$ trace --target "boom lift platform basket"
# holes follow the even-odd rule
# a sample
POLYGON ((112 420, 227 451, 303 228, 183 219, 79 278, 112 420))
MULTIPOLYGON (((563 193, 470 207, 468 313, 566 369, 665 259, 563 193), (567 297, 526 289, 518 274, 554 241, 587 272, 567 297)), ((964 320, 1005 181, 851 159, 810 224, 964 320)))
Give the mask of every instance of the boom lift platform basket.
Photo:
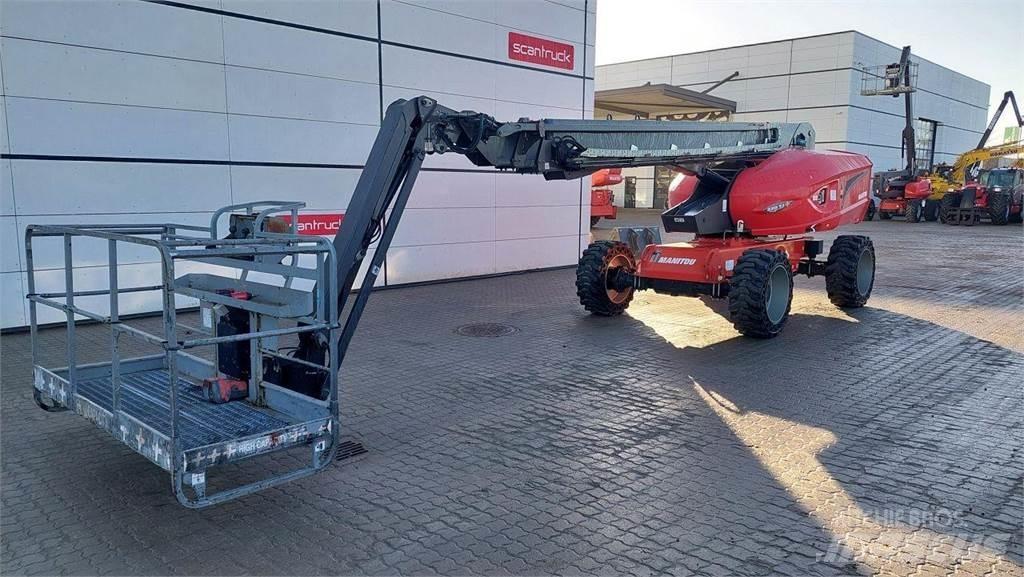
POLYGON ((861 68, 861 86, 860 95, 865 96, 889 95, 894 97, 901 94, 915 92, 918 80, 918 63, 911 61, 894 63, 861 68))
MULTIPOLYGON (((30 226, 25 230, 35 401, 47 411, 74 410, 171 474, 176 497, 186 506, 202 507, 314 473, 331 462, 338 438, 337 371, 327 371, 322 398, 301 394, 278 385, 264 371, 283 363, 289 366, 304 362, 281 354, 277 343, 291 335, 337 332, 337 285, 333 281, 334 246, 322 237, 296 235, 294 228, 301 203, 261 202, 223 207, 213 215, 209 227, 173 224, 30 226), (206 495, 207 468, 307 444, 312 458, 307 466, 214 494, 206 495), (109 287, 102 290, 75 290, 73 244, 88 238, 105 241, 108 251, 109 287), (38 305, 59 309, 66 314, 67 366, 54 368, 40 364, 37 315, 38 305), (152 249, 162 269, 161 285, 121 287, 118 277, 119 254, 127 245, 152 249), (161 293, 163 305, 162 331, 154 334, 123 322, 119 314, 121 297, 151 291, 161 293), (55 240, 63 242, 65 291, 37 294, 33 252, 37 245, 55 240), (110 361, 91 364, 77 364, 76 315, 110 326, 110 361), (245 402, 209 403, 199 386, 205 379, 249 377, 245 402), (201 337, 184 339, 174 303, 178 294, 199 300, 203 327, 186 327, 201 337), (213 362, 189 353, 213 349, 215 357, 241 349, 250 352, 248 366, 233 366, 231 376, 218 370, 227 358, 213 362), (124 339, 137 339, 163 349, 160 353, 124 359, 119 352, 124 339), (183 263, 204 263, 230 275, 198 273, 177 274, 183 263), (218 334, 227 324, 217 321, 219 312, 228 312, 250 329, 218 334), (229 216, 236 238, 219 238, 218 221, 229 216), (268 232, 286 222, 273 216, 283 212, 291 215, 286 232, 268 232), (247 278, 255 272, 281 280, 271 285, 247 278), (82 301, 100 302, 102 311, 89 310, 82 301), (306 290, 292 286, 297 281, 316 285, 306 290)), ((328 342, 329 357, 336 364, 335 351, 328 342)))

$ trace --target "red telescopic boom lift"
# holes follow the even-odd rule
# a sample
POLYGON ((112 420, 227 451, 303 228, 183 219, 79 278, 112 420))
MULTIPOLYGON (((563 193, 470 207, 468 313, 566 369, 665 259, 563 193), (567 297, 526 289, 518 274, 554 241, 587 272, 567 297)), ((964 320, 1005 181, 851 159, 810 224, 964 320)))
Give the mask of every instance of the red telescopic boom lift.
POLYGON ((557 180, 584 177, 602 169, 660 165, 675 166, 697 180, 692 196, 662 214, 666 230, 695 233, 693 242, 648 246, 636 255, 623 243, 597 242, 584 251, 577 270, 577 291, 584 308, 599 316, 623 313, 636 290, 728 298, 731 319, 741 333, 761 338, 777 335, 789 316, 794 274, 825 275, 828 295, 837 306, 861 307, 870 296, 874 275, 874 250, 868 237, 840 235, 823 261, 823 242, 804 235, 860 221, 867 206, 872 164, 862 154, 811 151, 815 136, 809 124, 586 120, 523 120, 502 123, 483 113, 448 109, 426 95, 390 104, 346 211, 343 225, 333 240, 298 235, 294 226, 302 203, 270 201, 225 207, 213 215, 210 228, 176 224, 29 225, 26 240, 36 402, 47 411, 74 410, 170 473, 178 501, 189 507, 206 507, 318 472, 332 462, 340 444, 339 386, 343 361, 427 154, 460 153, 475 164, 557 180), (208 493, 207 469, 303 445, 312 452, 307 464, 234 488, 208 493), (91 312, 77 297, 93 297, 105 291, 75 291, 72 239, 85 236, 109 242, 110 313, 91 312), (68 367, 48 369, 37 356, 36 306, 59 308, 67 314, 68 367), (67 285, 62 301, 35 290, 32 245, 48 237, 64 241, 67 285), (118 289, 117 244, 145 245, 160 253, 162 285, 118 289), (160 335, 125 325, 117 314, 119 292, 161 291, 165 318, 160 335), (112 362, 83 365, 75 362, 75 314, 112 326, 112 362), (178 295, 199 299, 201 325, 209 337, 184 337, 178 329, 175 303, 178 295), (122 359, 117 336, 142 339, 161 348, 160 354, 122 359), (176 261, 205 262, 242 272, 234 276, 176 272, 176 261), (245 276, 251 271, 285 277, 284 286, 272 285, 245 276), (213 347, 213 361, 186 353, 200 347, 213 347), (314 280, 312 291, 290 284, 292 278, 314 280), (229 235, 221 237, 218 218, 230 216, 229 235), (274 221, 280 212, 290 212, 290 225, 274 221), (299 255, 316 265, 301 268, 299 255), (281 337, 297 336, 295 348, 281 337), (353 292, 361 269, 367 271, 353 292))

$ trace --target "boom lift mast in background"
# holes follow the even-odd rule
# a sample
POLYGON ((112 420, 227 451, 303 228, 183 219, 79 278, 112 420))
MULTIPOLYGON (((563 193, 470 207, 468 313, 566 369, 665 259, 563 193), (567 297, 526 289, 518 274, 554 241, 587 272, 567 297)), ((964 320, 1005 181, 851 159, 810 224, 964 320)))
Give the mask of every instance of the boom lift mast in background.
MULTIPOLYGON (((911 61, 911 46, 903 46, 899 62, 863 70, 861 94, 865 96, 888 95, 895 97, 903 95, 905 106, 905 124, 901 136, 901 157, 907 162, 902 170, 875 172, 874 193, 880 200, 877 212, 880 218, 889 219, 896 214, 905 215, 907 222, 918 222, 925 214, 924 205, 931 194, 930 180, 919 178, 921 173, 917 168, 916 145, 912 94, 916 91, 917 73, 917 64, 911 61)), ((938 210, 927 212, 928 220, 937 219, 938 210)))

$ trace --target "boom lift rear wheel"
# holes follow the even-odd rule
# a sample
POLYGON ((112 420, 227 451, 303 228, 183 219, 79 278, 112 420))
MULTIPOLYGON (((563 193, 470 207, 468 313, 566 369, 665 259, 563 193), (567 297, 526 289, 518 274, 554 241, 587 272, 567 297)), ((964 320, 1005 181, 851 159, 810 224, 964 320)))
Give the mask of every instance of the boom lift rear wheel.
POLYGON ((577 267, 577 294, 583 307, 593 314, 601 316, 613 316, 621 314, 627 308, 634 295, 633 285, 623 286, 620 273, 633 274, 636 269, 635 258, 626 243, 611 241, 598 241, 593 243, 583 252, 577 267))
POLYGON ((728 306, 731 320, 735 328, 743 335, 758 338, 772 338, 780 332, 789 316, 793 291, 792 268, 787 256, 781 252, 769 249, 753 249, 743 253, 737 263, 729 284, 728 306))
POLYGON ((838 236, 830 249, 826 265, 826 290, 831 302, 841 308, 855 308, 864 306, 869 298, 872 291, 875 271, 875 255, 872 241, 867 236, 851 235, 838 236))

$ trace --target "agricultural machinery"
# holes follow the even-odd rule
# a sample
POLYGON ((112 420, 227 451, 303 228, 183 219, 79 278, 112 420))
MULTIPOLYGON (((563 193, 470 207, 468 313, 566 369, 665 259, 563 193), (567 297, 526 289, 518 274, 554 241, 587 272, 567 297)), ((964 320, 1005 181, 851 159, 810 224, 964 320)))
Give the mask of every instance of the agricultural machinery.
POLYGON ((1020 222, 1022 215, 1022 196, 1024 196, 1024 168, 1019 167, 984 169, 980 171, 977 180, 968 182, 961 190, 947 193, 943 201, 946 224, 959 225, 974 225, 986 217, 993 225, 1004 225, 1010 222, 1020 222))
POLYGON ((318 236, 299 236, 295 227, 302 204, 272 201, 226 207, 213 215, 209 226, 166 224, 32 225, 26 230, 26 259, 36 403, 47 411, 73 410, 171 474, 173 492, 185 507, 208 506, 315 473, 332 463, 340 444, 339 371, 427 154, 462 153, 475 165, 544 176, 548 180, 581 178, 604 168, 662 165, 678 166, 700 181, 690 199, 664 212, 666 228, 697 233, 692 243, 647 246, 639 256, 614 243, 591 244, 580 259, 577 284, 584 307, 597 314, 620 314, 636 289, 728 298, 732 318, 742 333, 766 338, 779 332, 789 312, 793 274, 825 275, 828 295, 838 306, 862 306, 871 294, 875 255, 869 238, 840 236, 822 262, 823 243, 801 235, 861 220, 872 170, 866 157, 851 153, 810 151, 815 135, 808 124, 573 120, 499 122, 484 113, 451 110, 423 96, 389 105, 334 242, 318 236), (208 490, 207 469, 288 449, 309 450, 309 459, 300 465, 230 489, 208 490), (67 366, 49 368, 40 361, 37 316, 37 306, 52 307, 66 314, 67 366), (75 289, 75 245, 83 240, 108 245, 109 288, 75 289), (110 361, 86 364, 76 361, 76 319, 83 317, 110 326, 110 361), (36 291, 35 246, 53 240, 63 247, 65 287, 60 293, 36 291), (126 322, 119 314, 122 297, 152 291, 163 297, 163 324, 155 333, 126 322), (118 278, 120 248, 127 246, 130 258, 151 250, 161 267, 159 284, 123 286, 118 278), (199 326, 185 327, 177 320, 177 297, 189 297, 199 304, 199 326), (122 359, 124 339, 142 341, 158 352, 122 359), (212 354, 194 356, 190 351, 204 348, 212 354))
MULTIPOLYGON (((975 207, 970 199, 962 204, 964 196, 959 190, 975 182, 975 189, 966 194, 976 196, 978 191, 976 185, 985 162, 993 159, 1024 155, 1024 141, 1006 142, 987 147, 985 145, 995 126, 1009 103, 1012 107, 1018 127, 1024 127, 1024 119, 1021 115, 1013 91, 1007 91, 981 136, 976 147, 958 156, 953 165, 942 164, 935 166, 932 173, 927 176, 933 191, 932 199, 938 197, 940 204, 940 220, 947 223, 951 215, 956 217, 954 224, 973 223, 986 211, 972 211, 968 214, 967 208, 987 208, 987 203, 975 207)), ((1019 169, 1023 161, 1017 160, 1013 165, 1019 169)), ((1006 220, 996 216, 993 221, 1006 220)), ((1013 205, 1012 198, 1009 204, 1013 205)))

